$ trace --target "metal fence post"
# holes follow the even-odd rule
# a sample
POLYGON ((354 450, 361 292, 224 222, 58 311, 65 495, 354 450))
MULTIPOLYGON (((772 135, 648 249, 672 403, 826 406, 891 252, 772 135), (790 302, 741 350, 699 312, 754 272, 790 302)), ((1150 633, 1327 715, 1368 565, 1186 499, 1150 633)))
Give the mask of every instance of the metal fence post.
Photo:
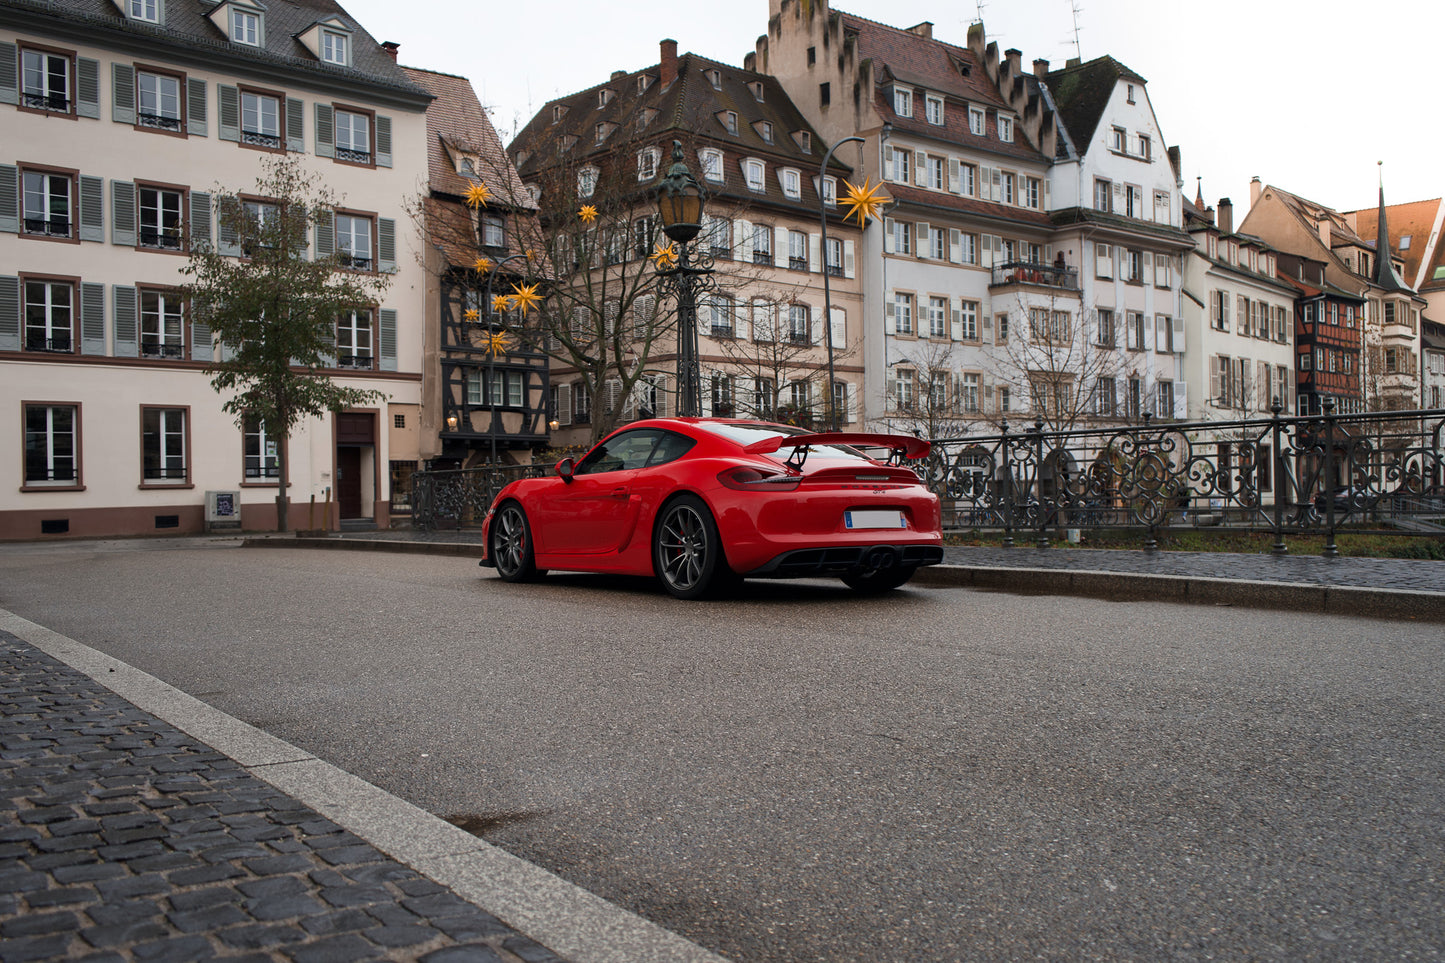
POLYGON ((1004 493, 1003 516, 1005 529, 1002 546, 1006 548, 1014 548, 1013 529, 1014 517, 1013 474, 1011 465, 1008 423, 1006 419, 1001 422, 1001 436, 1002 464, 1004 475, 1004 493))
POLYGON ((1323 458, 1324 472, 1322 492, 1326 502, 1326 543, 1322 552, 1323 557, 1332 558, 1339 556, 1336 541, 1335 491, 1333 439, 1335 423, 1335 400, 1327 395, 1323 402, 1323 413, 1325 434, 1323 458))
POLYGON ((1034 438, 1036 523, 1038 527, 1036 546, 1041 549, 1048 549, 1050 542, 1047 532, 1047 515, 1044 502, 1042 481, 1044 468, 1043 449, 1043 435, 1044 423, 1041 418, 1035 422, 1033 432, 1034 438))
POLYGON ((1271 405, 1272 418, 1271 425, 1271 449, 1274 463, 1271 467, 1274 493, 1274 506, 1273 517, 1275 541, 1271 550, 1272 555, 1281 556, 1288 554, 1288 548, 1284 540, 1283 502, 1282 497, 1284 493, 1284 462, 1282 454, 1282 442, 1283 428, 1281 417, 1283 407, 1280 399, 1275 397, 1271 405))

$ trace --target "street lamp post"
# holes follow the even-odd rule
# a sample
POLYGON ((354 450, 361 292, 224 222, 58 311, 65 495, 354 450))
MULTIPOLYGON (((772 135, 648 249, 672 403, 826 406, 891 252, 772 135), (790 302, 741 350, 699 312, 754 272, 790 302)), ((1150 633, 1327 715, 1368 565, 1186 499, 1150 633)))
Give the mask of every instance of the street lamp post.
POLYGON ((698 290, 707 287, 712 270, 709 256, 698 254, 695 264, 691 244, 700 232, 705 193, 685 164, 681 141, 673 140, 672 164, 658 189, 658 210, 664 233, 679 248, 676 266, 659 272, 675 291, 678 305, 678 332, 677 367, 678 393, 677 414, 684 417, 697 417, 701 412, 701 393, 696 306, 698 290))
POLYGON ((864 143, 864 137, 850 136, 837 141, 827 150, 821 165, 818 183, 821 229, 821 243, 823 259, 823 281, 825 298, 823 331, 826 345, 828 373, 827 392, 830 430, 836 431, 838 427, 835 387, 834 352, 832 341, 832 326, 829 264, 828 259, 827 210, 825 188, 828 165, 835 148, 850 141, 864 143))

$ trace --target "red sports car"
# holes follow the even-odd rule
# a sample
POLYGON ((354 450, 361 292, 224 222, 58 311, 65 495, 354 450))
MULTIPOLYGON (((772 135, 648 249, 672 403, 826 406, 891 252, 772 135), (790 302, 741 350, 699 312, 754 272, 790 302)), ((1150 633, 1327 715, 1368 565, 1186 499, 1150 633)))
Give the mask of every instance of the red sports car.
POLYGON ((940 503, 913 471, 893 462, 927 455, 928 441, 901 435, 849 433, 814 434, 789 426, 747 421, 697 418, 662 418, 634 422, 606 437, 579 461, 564 458, 551 476, 515 481, 499 492, 484 521, 485 566, 495 567, 502 580, 528 582, 551 569, 657 576, 672 595, 689 600, 741 578, 839 577, 855 590, 884 591, 904 584, 920 566, 942 561, 940 503), (869 457, 859 449, 887 449, 886 462, 869 457))

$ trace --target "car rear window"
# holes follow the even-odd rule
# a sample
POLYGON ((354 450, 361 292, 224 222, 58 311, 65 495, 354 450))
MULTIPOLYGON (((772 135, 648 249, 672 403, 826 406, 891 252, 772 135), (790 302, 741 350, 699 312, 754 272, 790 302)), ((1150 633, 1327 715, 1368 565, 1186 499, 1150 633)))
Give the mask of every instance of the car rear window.
MULTIPOLYGON (((744 447, 763 440, 783 435, 809 434, 813 432, 801 428, 761 423, 712 422, 699 424, 699 428, 727 439, 744 447)), ((868 457, 856 449, 843 445, 828 445, 813 449, 814 456, 856 461, 871 461, 868 457)), ((784 449, 774 454, 779 460, 786 459, 790 450, 784 449)))

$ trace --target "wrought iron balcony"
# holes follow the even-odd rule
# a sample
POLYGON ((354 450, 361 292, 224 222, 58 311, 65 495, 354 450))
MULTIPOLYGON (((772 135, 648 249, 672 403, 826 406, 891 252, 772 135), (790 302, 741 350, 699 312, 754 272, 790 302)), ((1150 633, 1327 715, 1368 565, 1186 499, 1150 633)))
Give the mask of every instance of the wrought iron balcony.
POLYGON ((146 248, 177 251, 182 250, 183 238, 179 228, 164 228, 142 227, 139 233, 140 246, 146 248))
POLYGON ((263 147, 273 149, 280 149, 282 145, 281 137, 257 131, 243 130, 241 134, 241 142, 246 145, 263 147))
POLYGON ((32 109, 66 113, 70 112, 70 101, 66 95, 58 93, 50 94, 25 92, 22 96, 24 106, 32 109))
POLYGON ((141 357, 179 359, 183 357, 183 345, 174 343, 143 342, 140 346, 141 357))
POLYGON ((180 118, 148 113, 137 113, 137 126, 176 132, 182 131, 182 122, 180 118))
POLYGON ((25 350, 39 352, 62 353, 73 353, 73 340, 69 334, 50 337, 39 335, 27 335, 25 342, 25 350))
POLYGON ((23 224, 24 233, 32 235, 38 235, 54 237, 71 237, 71 220, 67 217, 52 217, 47 218, 25 217, 23 224))
POLYGON ((1012 284, 1026 284, 1077 292, 1079 288, 1078 269, 1057 264, 1051 265, 1037 262, 1023 261, 1009 261, 993 266, 990 287, 1012 284))

